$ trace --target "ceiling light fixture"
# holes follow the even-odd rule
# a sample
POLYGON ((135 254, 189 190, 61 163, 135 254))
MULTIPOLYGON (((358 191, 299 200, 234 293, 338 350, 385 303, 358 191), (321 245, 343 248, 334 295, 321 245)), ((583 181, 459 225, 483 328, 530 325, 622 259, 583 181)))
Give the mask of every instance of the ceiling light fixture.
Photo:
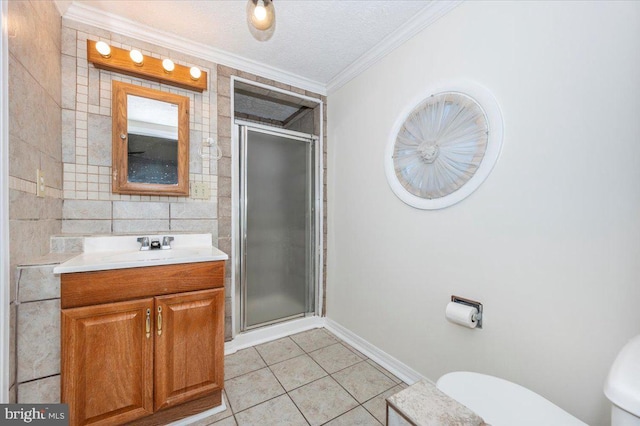
POLYGON ((265 41, 270 39, 275 31, 275 25, 276 21, 275 10, 273 4, 273 0, 248 0, 246 10, 248 27, 253 37, 260 41, 265 41))

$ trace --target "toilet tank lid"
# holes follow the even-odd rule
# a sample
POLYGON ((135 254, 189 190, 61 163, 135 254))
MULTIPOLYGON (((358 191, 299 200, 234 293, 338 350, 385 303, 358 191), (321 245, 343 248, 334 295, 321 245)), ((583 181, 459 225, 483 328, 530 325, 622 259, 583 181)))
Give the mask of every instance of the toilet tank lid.
POLYGON ((622 349, 617 356, 611 368, 604 387, 604 392, 608 399, 615 405, 636 416, 640 417, 640 334, 630 340, 622 349))

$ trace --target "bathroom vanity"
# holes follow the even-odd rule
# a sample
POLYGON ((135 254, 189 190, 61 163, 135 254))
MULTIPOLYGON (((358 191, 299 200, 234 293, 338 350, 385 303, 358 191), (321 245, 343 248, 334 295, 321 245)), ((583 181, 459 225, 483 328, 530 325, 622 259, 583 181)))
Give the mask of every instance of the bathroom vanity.
POLYGON ((210 246, 201 248, 207 255, 194 256, 194 249, 161 253, 118 252, 86 253, 60 266, 61 279, 61 400, 69 405, 70 425, 99 424, 163 424, 221 405, 224 379, 224 261, 227 255, 210 246), (108 259, 121 259, 110 263, 108 259))

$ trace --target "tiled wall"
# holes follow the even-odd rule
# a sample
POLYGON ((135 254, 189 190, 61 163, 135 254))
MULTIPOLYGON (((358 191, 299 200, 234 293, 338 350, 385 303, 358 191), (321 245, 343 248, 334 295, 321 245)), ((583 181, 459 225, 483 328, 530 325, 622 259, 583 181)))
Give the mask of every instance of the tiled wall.
POLYGON ((18 310, 16 351, 17 357, 17 373, 16 382, 18 403, 56 403, 60 401, 60 278, 52 273, 55 265, 70 258, 74 254, 50 254, 30 264, 25 264, 17 269, 18 281, 17 297, 19 302, 18 310))
POLYGON ((60 16, 53 2, 31 1, 9 1, 9 169, 10 263, 11 267, 10 292, 10 401, 16 401, 16 328, 19 332, 28 324, 17 320, 18 312, 26 313, 35 306, 29 300, 17 301, 17 265, 46 254, 49 250, 49 236, 61 232, 62 204, 61 95, 60 84, 61 74, 60 55, 61 41, 60 16), (43 170, 46 188, 45 197, 36 197, 36 169, 43 170))
POLYGON ((135 233, 191 231, 212 233, 216 237, 218 229, 217 216, 217 160, 211 156, 212 149, 202 140, 217 137, 216 72, 215 64, 69 20, 63 19, 62 32, 62 155, 64 166, 63 182, 64 198, 62 232, 67 233, 135 233), (111 193, 112 159, 112 142, 111 93, 112 81, 121 81, 186 96, 190 99, 190 153, 189 176, 190 182, 207 182, 210 188, 210 199, 198 200, 188 197, 122 195, 111 193), (127 49, 138 48, 143 54, 159 58, 170 57, 177 63, 190 66, 196 65, 208 73, 208 91, 199 93, 95 68, 87 59, 86 39, 106 41, 113 46, 127 49))

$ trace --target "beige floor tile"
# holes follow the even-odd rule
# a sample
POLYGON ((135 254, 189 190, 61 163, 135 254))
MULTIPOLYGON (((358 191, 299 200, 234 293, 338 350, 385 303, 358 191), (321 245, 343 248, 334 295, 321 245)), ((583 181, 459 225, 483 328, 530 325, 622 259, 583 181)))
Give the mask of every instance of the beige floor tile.
POLYGON ((198 422, 196 426, 298 425, 358 426, 386 424, 386 398, 407 387, 397 377, 325 329, 314 329, 238 352, 225 358, 225 393, 228 409, 224 412, 198 422))
POLYGON ((224 365, 225 371, 225 380, 228 380, 246 373, 266 367, 266 365, 254 347, 251 347, 232 354, 225 357, 224 365))
POLYGON ((289 393, 289 395, 310 424, 313 426, 322 424, 358 406, 357 401, 352 398, 337 382, 330 377, 326 377, 294 390, 289 393))
POLYGON ((369 359, 366 361, 384 374, 398 384, 402 383, 402 381, 394 375, 385 369, 375 362, 369 359))
POLYGON ((337 339, 323 329, 318 328, 290 336, 305 352, 309 352, 337 343, 337 339))
POLYGON ((362 406, 358 406, 358 407, 325 424, 325 426, 380 426, 381 424, 366 410, 362 406))
POLYGON ((327 372, 322 369, 311 357, 305 354, 273 365, 270 368, 286 391, 290 391, 327 375, 327 372))
POLYGON ((362 361, 364 360, 340 343, 336 343, 336 344, 325 347, 309 353, 310 356, 324 369, 331 374, 362 361))
POLYGON ((358 402, 362 403, 387 390, 395 386, 395 382, 371 365, 365 361, 359 363, 333 374, 332 377, 346 389, 349 393, 355 397, 358 402))
POLYGON ((288 337, 260 345, 255 347, 266 363, 270 365, 304 354, 301 348, 292 340, 288 337))
POLYGON ((355 353, 363 359, 368 359, 368 357, 361 352, 356 349, 352 346, 343 341, 341 341, 342 344, 353 352, 355 353))
POLYGON ((363 404, 362 404, 364 408, 368 411, 379 421, 384 425, 386 421, 386 398, 387 398, 404 389, 404 386, 398 385, 388 390, 383 393, 376 396, 363 404))
POLYGON ((236 413, 275 397, 286 393, 275 377, 268 368, 265 368, 231 379, 225 382, 225 388, 232 412, 236 413))
POLYGON ((237 424, 234 418, 235 417, 228 417, 224 419, 211 424, 209 425, 212 426, 237 426, 237 424))
POLYGON ((265 402, 241 412, 236 415, 236 419, 239 426, 275 425, 280 426, 308 426, 308 423, 295 405, 287 395, 283 395, 265 402))

